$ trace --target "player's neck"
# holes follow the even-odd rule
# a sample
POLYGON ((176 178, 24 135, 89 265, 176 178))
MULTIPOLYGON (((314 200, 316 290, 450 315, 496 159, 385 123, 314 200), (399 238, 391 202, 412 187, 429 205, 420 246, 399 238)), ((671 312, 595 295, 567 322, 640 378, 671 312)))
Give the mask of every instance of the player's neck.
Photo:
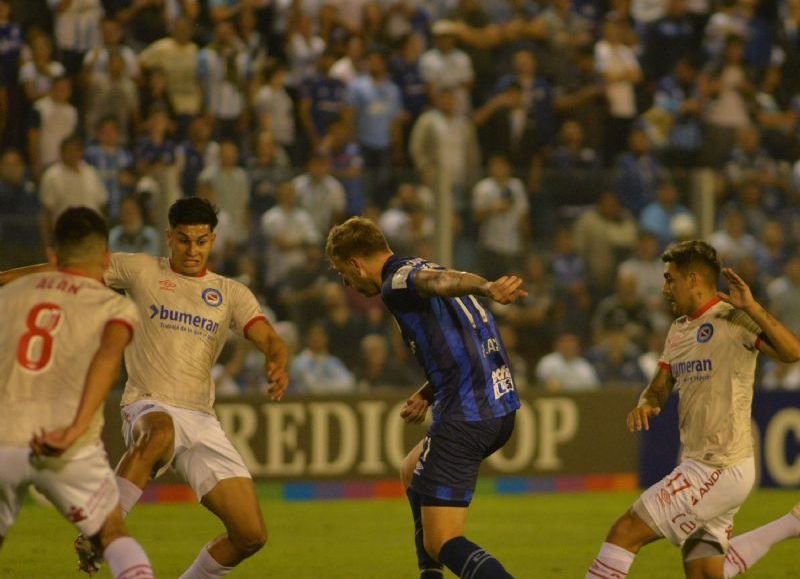
POLYGON ((66 273, 71 275, 91 278, 102 283, 103 281, 103 268, 98 266, 82 265, 73 265, 69 266, 58 266, 57 268, 59 272, 66 273))
POLYGON ((699 317, 719 302, 720 298, 714 293, 709 295, 704 294, 700 295, 695 302, 695 306, 688 317, 693 320, 699 317))

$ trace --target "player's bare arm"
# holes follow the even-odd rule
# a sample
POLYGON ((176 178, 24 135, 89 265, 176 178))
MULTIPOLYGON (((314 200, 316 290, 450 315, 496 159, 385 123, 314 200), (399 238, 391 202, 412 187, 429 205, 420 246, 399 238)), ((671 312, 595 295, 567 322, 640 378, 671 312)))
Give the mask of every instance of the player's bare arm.
POLYGON ((744 280, 730 268, 724 268, 722 272, 728 284, 729 293, 717 292, 720 299, 745 312, 762 330, 764 339, 760 341, 759 350, 770 357, 785 363, 792 363, 800 360, 800 339, 782 323, 771 315, 764 307, 755 300, 750 289, 744 280))
POLYGON ((280 400, 288 386, 288 376, 287 372, 288 354, 287 348, 272 326, 266 320, 259 320, 248 329, 246 337, 266 356, 266 374, 269 381, 268 393, 273 401, 280 400))
POLYGON ((450 270, 422 269, 416 275, 414 282, 416 287, 424 296, 457 297, 468 295, 477 295, 487 297, 501 304, 508 304, 528 295, 522 287, 522 279, 516 276, 505 276, 491 282, 480 276, 469 272, 450 270))
POLYGON ((56 269, 54 265, 47 263, 21 267, 0 272, 0 286, 3 286, 17 279, 28 275, 42 272, 53 271, 56 269))
POLYGON ((627 426, 630 432, 645 430, 649 430, 649 419, 659 415, 674 386, 674 381, 668 369, 660 367, 648 387, 641 394, 637 406, 627 415, 627 426))
POLYGON ((400 412, 401 417, 407 423, 413 423, 417 424, 424 421, 426 417, 428 408, 433 402, 434 399, 433 388, 427 380, 424 385, 410 396, 404 404, 400 412))
POLYGON ((104 402, 118 375, 124 349, 130 341, 132 334, 128 324, 113 322, 107 325, 103 334, 101 343, 90 364, 79 406, 74 419, 70 426, 34 435, 30 443, 31 448, 36 455, 58 456, 70 447, 78 438, 84 434, 90 425, 92 418, 104 402))

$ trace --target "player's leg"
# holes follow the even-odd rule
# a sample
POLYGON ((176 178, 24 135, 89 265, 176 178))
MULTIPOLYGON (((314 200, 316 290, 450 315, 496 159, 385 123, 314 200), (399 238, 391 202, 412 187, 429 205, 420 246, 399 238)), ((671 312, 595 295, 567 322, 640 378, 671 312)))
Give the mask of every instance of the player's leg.
POLYGON ((424 545, 424 541, 421 510, 422 506, 422 497, 411 486, 414 470, 421 454, 425 440, 422 440, 414 447, 403 460, 400 471, 401 480, 407 495, 411 509, 414 527, 415 546, 420 574, 420 579, 434 579, 442 576, 442 565, 428 554, 424 545))
POLYGON ((778 543, 788 539, 800 537, 800 502, 791 512, 778 519, 751 531, 735 537, 730 542, 724 564, 724 578, 731 578, 743 573, 753 565, 767 553, 771 547, 778 543))
POLYGON ((0 548, 1 550, 4 540, 19 514, 29 485, 31 469, 28 459, 29 450, 25 448, 11 447, 0 447, 0 548))
POLYGON ((151 478, 171 462, 175 451, 175 433, 172 416, 165 411, 153 411, 134 418, 130 434, 126 437, 129 447, 116 467, 117 481, 120 492, 120 504, 124 517, 133 508, 151 478))
POLYGON ((129 536, 124 523, 121 509, 117 506, 109 513, 99 531, 90 537, 97 549, 108 563, 111 574, 115 579, 152 579, 154 575, 148 557, 137 541, 129 536))
POLYGON ((637 508, 630 508, 613 524, 597 556, 592 563, 586 575, 586 579, 608 578, 612 577, 620 579, 626 577, 634 560, 635 556, 643 546, 662 537, 637 512, 637 508))
POLYGON ((179 579, 210 579, 224 576, 240 562, 260 550, 266 542, 267 534, 260 507, 251 478, 237 477, 222 480, 210 491, 202 497, 201 503, 219 518, 225 526, 226 532, 204 547, 189 569, 179 579))

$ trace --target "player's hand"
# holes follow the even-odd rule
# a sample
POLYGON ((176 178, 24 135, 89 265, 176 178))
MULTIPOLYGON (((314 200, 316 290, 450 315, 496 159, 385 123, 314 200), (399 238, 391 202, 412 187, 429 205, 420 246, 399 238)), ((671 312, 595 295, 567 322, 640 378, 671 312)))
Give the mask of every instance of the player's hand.
POLYGON ((38 434, 34 433, 29 443, 30 448, 35 456, 52 456, 57 457, 64 453, 75 441, 79 437, 79 433, 73 429, 69 428, 60 428, 47 432, 42 429, 38 434))
POLYGON ((631 432, 638 432, 643 429, 647 431, 649 430, 649 419, 658 416, 662 410, 658 407, 654 407, 647 404, 643 404, 633 409, 628 415, 626 420, 628 429, 631 432))
POLYGON ((273 401, 280 401, 288 386, 289 378, 285 368, 274 363, 270 362, 266 364, 266 374, 269 381, 267 392, 273 401))
POLYGON ((512 303, 518 299, 526 297, 529 293, 522 288, 522 279, 516 276, 504 276, 489 284, 487 295, 493 300, 501 304, 507 304, 512 303))
POLYGON ((418 391, 410 397, 407 400, 400 411, 400 415, 406 423, 418 424, 424 422, 427 415, 427 411, 430 404, 418 391))
POLYGON ((756 303, 749 287, 743 279, 730 268, 723 268, 722 273, 726 280, 729 289, 729 293, 717 292, 717 296, 723 301, 738 309, 747 310, 755 305, 756 303))

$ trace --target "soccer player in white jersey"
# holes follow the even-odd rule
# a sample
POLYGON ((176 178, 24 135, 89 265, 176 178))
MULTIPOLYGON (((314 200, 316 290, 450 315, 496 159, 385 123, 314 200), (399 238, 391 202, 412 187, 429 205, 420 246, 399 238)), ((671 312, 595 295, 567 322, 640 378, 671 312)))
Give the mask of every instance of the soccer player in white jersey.
MULTIPOLYGON (((756 302, 745 282, 731 269, 722 270, 715 249, 702 241, 686 241, 671 247, 661 257, 665 265, 663 293, 677 318, 671 326, 655 377, 641 395, 637 406, 626 419, 630 431, 649 430, 649 421, 658 415, 673 388, 679 392, 679 417, 682 452, 681 462, 669 475, 643 492, 631 508, 615 522, 587 574, 586 578, 619 579, 626 577, 636 554, 645 545, 662 537, 681 548, 687 578, 719 579, 736 576, 742 570, 731 559, 732 552, 766 541, 761 535, 754 540, 748 533, 729 542, 734 516, 753 486, 755 474, 751 428, 751 408, 757 352, 785 362, 800 361, 800 340, 756 302), (728 283, 728 294, 716 291, 720 272, 728 283)), ((792 512, 779 521, 785 537, 800 535, 800 520, 792 512)))
MULTIPOLYGON (((240 562, 258 551, 266 542, 266 531, 251 477, 240 456, 225 435, 213 411, 214 393, 211 371, 231 328, 244 336, 266 355, 271 399, 279 400, 288 385, 286 348, 264 316, 254 295, 245 285, 206 270, 206 264, 215 239, 216 213, 210 202, 194 197, 177 200, 170 208, 167 238, 171 258, 157 258, 142 254, 113 254, 104 280, 110 287, 124 290, 136 305, 144 321, 125 354, 128 377, 122 400, 123 433, 128 449, 116 468, 122 513, 127 514, 139 499, 149 480, 160 475, 171 466, 187 481, 202 504, 222 521, 227 531, 207 544, 181 579, 222 578, 240 562)), ((80 540, 76 543, 84 571, 95 572, 97 561, 80 540)), ((26 272, 12 269, 4 275, 11 277, 26 272)))
POLYGON ((74 208, 66 210, 55 223, 54 250, 48 253, 54 270, 31 275, 0 289, 0 309, 4 316, 4 327, 0 337, 0 546, 17 516, 28 488, 32 484, 71 522, 102 551, 115 579, 153 578, 152 568, 142 547, 127 534, 119 504, 119 493, 100 438, 104 401, 117 376, 123 352, 140 320, 134 304, 106 287, 101 280, 110 260, 107 244, 108 228, 103 218, 89 208, 74 208))

